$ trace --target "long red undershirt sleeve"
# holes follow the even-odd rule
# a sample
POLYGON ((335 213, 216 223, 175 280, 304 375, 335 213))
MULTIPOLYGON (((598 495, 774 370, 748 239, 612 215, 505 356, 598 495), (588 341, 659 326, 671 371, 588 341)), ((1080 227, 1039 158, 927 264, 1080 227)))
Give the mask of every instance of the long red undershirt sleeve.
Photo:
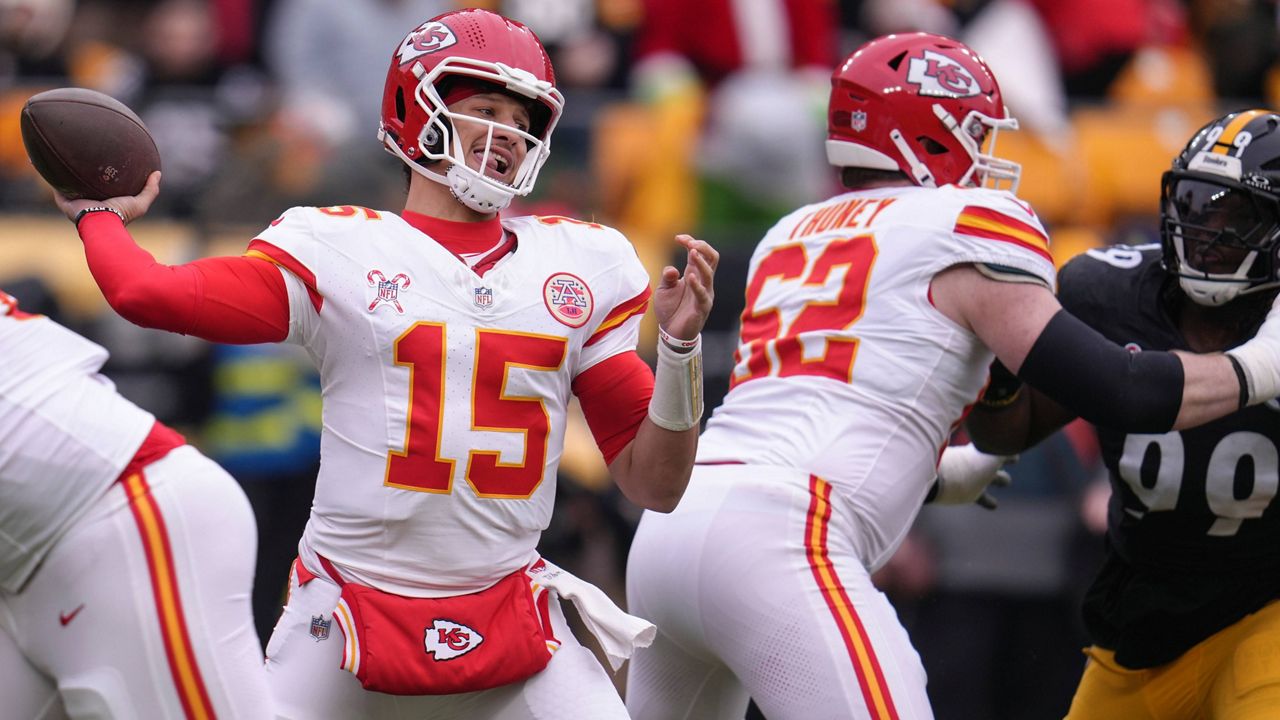
POLYGON ((140 326, 195 336, 215 343, 248 344, 283 341, 289 330, 289 305, 287 291, 279 269, 265 260, 249 257, 217 257, 171 266, 158 263, 150 253, 137 245, 115 213, 99 212, 87 214, 77 228, 83 242, 89 269, 109 305, 124 318, 140 326))
POLYGON ((648 407, 654 384, 654 373, 633 350, 610 357, 578 375, 573 381, 572 390, 579 399, 585 419, 607 464, 611 464, 616 457, 635 437, 641 423, 648 416, 648 407))

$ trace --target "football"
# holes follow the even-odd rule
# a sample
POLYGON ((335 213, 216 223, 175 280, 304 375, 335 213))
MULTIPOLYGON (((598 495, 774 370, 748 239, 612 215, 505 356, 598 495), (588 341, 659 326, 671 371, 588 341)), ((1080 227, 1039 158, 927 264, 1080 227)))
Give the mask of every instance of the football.
POLYGON ((21 136, 29 159, 41 176, 58 192, 73 199, 101 200, 140 193, 151 172, 160 169, 160 158, 155 142, 139 117, 124 104, 105 94, 84 88, 60 88, 35 94, 24 104, 20 119, 21 136))

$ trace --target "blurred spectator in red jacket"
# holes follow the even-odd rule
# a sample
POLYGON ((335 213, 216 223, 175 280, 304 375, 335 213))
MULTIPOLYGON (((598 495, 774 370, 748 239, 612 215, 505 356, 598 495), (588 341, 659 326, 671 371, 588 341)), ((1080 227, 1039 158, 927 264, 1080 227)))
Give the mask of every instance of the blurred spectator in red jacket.
POLYGON ((665 56, 676 56, 687 62, 708 87, 715 87, 730 74, 745 69, 813 69, 829 78, 836 55, 837 11, 832 0, 773 0, 769 2, 747 2, 743 0, 646 0, 644 21, 636 39, 636 55, 639 63, 644 64, 665 56), (708 32, 711 27, 720 31, 708 32))
POLYGON ((1152 44, 1171 44, 1181 41, 1185 35, 1184 15, 1177 0, 1029 0, 1042 17, 1052 39, 1068 95, 1072 97, 1102 98, 1111 82, 1141 47, 1152 44))
MULTIPOLYGON (((823 192, 829 179, 822 156, 811 151, 821 147, 829 80, 837 58, 838 11, 833 0, 644 0, 644 17, 636 33, 632 88, 652 112, 652 147, 628 197, 633 211, 622 210, 622 219, 636 218, 635 234, 663 236, 674 230, 696 227, 776 214, 781 206, 807 201, 823 192)), ((732 234, 742 237, 758 236, 760 228, 749 227, 732 234)))

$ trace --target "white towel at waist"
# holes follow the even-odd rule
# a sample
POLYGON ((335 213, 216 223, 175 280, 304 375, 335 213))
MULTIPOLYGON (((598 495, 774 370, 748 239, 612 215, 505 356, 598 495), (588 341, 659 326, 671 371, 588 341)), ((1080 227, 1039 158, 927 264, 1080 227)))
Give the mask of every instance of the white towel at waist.
POLYGON ((544 559, 539 559, 527 571, 533 582, 549 589, 561 597, 572 601, 584 623, 600 644, 615 672, 625 660, 631 657, 637 647, 649 647, 656 634, 656 626, 647 621, 624 612, 600 589, 544 559))

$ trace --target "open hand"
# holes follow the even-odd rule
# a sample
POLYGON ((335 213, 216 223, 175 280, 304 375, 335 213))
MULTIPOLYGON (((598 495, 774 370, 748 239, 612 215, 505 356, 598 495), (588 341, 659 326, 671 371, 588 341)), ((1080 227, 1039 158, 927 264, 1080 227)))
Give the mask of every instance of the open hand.
POLYGON ((660 327, 675 339, 691 340, 701 332, 712 306, 714 273, 719 261, 719 253, 707 243, 682 233, 674 239, 687 249, 687 262, 683 275, 673 266, 664 266, 654 298, 654 307, 660 327))

